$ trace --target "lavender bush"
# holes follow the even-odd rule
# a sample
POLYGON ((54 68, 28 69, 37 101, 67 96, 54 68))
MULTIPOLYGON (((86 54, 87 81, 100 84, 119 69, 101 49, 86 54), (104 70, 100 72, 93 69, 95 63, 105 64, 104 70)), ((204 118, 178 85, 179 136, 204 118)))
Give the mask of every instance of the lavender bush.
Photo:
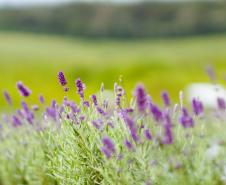
MULTIPOLYGON (((193 99, 190 106, 185 107, 183 101, 183 95, 181 91, 178 104, 173 104, 168 93, 164 91, 161 95, 164 103, 159 105, 152 101, 142 84, 137 85, 130 101, 126 97, 126 93, 122 86, 115 84, 114 89, 115 98, 102 99, 105 92, 103 84, 98 95, 86 96, 85 91, 85 85, 79 78, 74 82, 81 102, 77 103, 65 97, 61 104, 53 100, 50 105, 46 105, 43 96, 39 95, 40 105, 29 105, 23 100, 20 108, 13 114, 3 115, 0 127, 0 185, 56 185, 93 184, 114 185, 149 185, 153 184, 204 185, 222 185, 226 183, 226 140, 225 136, 226 126, 226 114, 225 101, 220 96, 216 101, 219 109, 207 110, 198 98, 193 99)), ((16 86, 23 97, 29 96, 31 91, 19 81, 16 86)), ((66 94, 68 89, 64 73, 59 71, 58 80, 66 94)), ((13 103, 8 92, 4 91, 5 98, 9 105, 13 103)))

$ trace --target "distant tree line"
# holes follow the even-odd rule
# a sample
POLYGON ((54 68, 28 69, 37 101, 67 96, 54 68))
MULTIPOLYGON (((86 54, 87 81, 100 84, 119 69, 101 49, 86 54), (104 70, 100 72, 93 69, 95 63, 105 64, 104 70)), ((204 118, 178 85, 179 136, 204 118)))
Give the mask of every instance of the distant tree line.
POLYGON ((180 36, 198 34, 213 33, 226 32, 226 2, 194 2, 192 3, 151 3, 129 4, 106 4, 102 3, 84 4, 77 4, 79 3, 58 6, 46 7, 6 8, 0 10, 0 30, 13 30, 39 32, 71 35, 89 37, 108 37, 131 38, 151 37, 174 36, 180 36))

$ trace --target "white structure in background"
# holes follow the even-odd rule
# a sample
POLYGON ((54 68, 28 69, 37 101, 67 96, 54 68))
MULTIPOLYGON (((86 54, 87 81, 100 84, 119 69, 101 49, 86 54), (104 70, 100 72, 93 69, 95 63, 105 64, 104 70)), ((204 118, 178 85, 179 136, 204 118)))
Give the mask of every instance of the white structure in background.
POLYGON ((205 83, 193 83, 186 88, 186 92, 185 90, 188 99, 190 102, 193 98, 197 98, 203 102, 204 106, 211 108, 216 108, 217 106, 217 98, 222 98, 226 100, 226 91, 224 87, 218 84, 214 85, 215 84, 205 83))

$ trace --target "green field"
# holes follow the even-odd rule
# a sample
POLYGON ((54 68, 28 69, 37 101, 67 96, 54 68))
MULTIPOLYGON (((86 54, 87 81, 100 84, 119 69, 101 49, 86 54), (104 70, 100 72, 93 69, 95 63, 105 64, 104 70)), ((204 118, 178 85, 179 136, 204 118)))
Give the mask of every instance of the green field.
MULTIPOLYGON (((22 80, 26 84, 32 89, 33 94, 29 101, 34 103, 38 93, 42 92, 49 101, 53 97, 58 97, 60 101, 65 94, 61 91, 56 79, 56 75, 59 70, 63 70, 70 81, 70 85, 71 91, 69 96, 75 97, 74 79, 80 76, 87 86, 87 93, 95 93, 99 88, 101 82, 104 82, 106 88, 113 88, 113 83, 119 79, 121 74, 123 77, 123 83, 129 94, 136 83, 141 81, 144 82, 149 91, 157 101, 161 90, 168 89, 170 93, 175 99, 179 90, 183 89, 187 85, 192 82, 203 82, 209 80, 203 70, 206 64, 212 64, 217 70, 220 77, 223 78, 224 72, 226 72, 226 35, 219 35, 182 38, 172 39, 150 40, 91 40, 79 39, 68 37, 62 37, 46 35, 38 35, 23 33, 8 33, 2 32, 0 35, 0 91, 5 89, 9 90, 12 94, 14 101, 18 104, 20 97, 16 92, 15 85, 18 80, 22 80)), ((6 104, 1 96, 0 101, 0 108, 6 104)))

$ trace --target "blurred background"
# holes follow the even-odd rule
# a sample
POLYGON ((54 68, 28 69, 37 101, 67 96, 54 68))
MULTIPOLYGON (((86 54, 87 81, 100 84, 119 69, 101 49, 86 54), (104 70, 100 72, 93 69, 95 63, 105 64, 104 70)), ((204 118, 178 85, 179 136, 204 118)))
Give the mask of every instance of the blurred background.
MULTIPOLYGON (((214 66, 220 79, 223 79, 226 71, 226 1, 217 1, 161 0, 156 1, 116 0, 89 1, 43 0, 0 0, 0 91, 9 90, 15 104, 19 103, 20 97, 16 90, 15 85, 18 80, 23 81, 33 92, 28 101, 33 102, 37 101, 40 92, 49 100, 53 97, 61 101, 64 94, 56 79, 57 71, 63 70, 69 82, 70 89, 69 96, 76 99, 74 81, 79 76, 87 86, 87 94, 97 92, 102 81, 107 89, 113 89, 113 83, 121 81, 130 96, 135 83, 143 82, 155 101, 160 101, 159 95, 162 90, 167 89, 175 101, 178 95, 178 91, 183 89, 192 82, 206 82, 210 81, 204 71, 206 64, 214 66)), ((6 104, 0 96, 0 109, 5 108, 6 104)))

